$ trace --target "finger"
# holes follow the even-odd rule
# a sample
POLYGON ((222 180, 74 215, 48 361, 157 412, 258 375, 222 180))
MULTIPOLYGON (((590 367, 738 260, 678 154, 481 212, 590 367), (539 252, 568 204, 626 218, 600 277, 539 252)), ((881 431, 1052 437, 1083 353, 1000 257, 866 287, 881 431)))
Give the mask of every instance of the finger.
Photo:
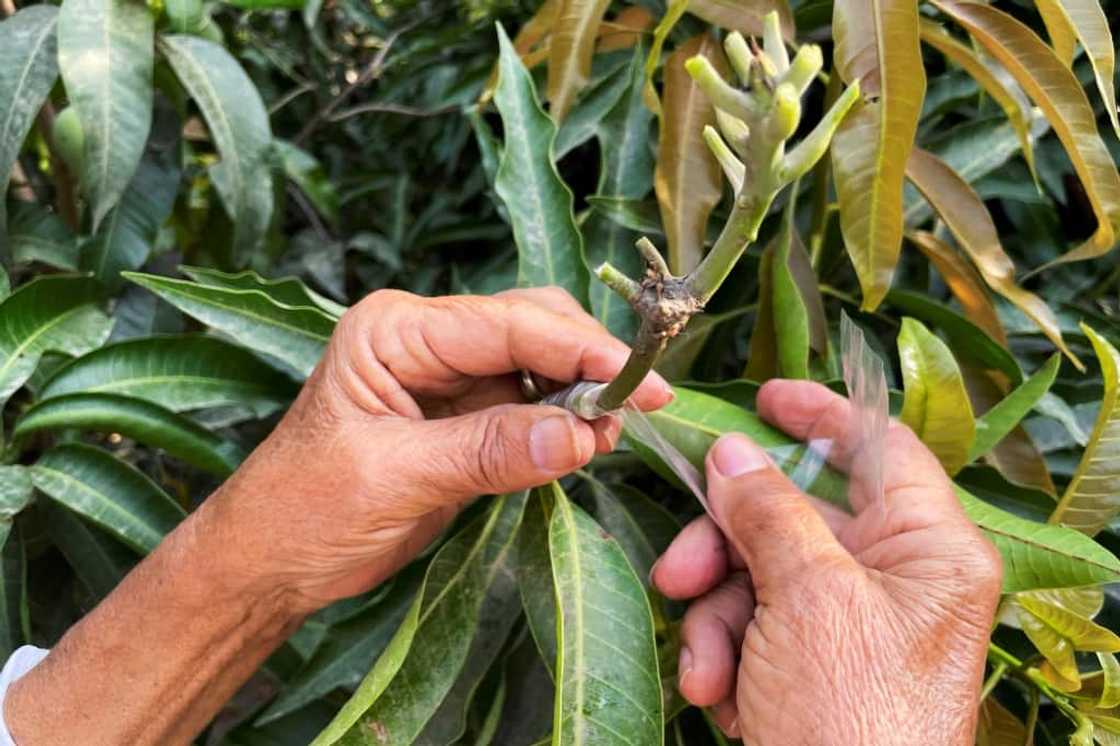
POLYGON ((681 648, 678 677, 679 688, 683 696, 694 705, 705 707, 714 705, 733 696, 739 653, 746 628, 754 614, 754 601, 750 577, 743 571, 731 575, 718 587, 692 604, 686 613, 681 629, 681 648))
POLYGON ((596 446, 596 452, 601 454, 610 453, 616 447, 622 431, 622 425, 621 418, 616 415, 607 415, 595 420, 590 423, 595 434, 596 446))
POLYGON ((727 698, 711 707, 712 718, 725 735, 731 738, 740 738, 741 731, 738 720, 738 709, 735 696, 733 694, 727 698))
POLYGON ((782 590, 789 581, 837 564, 845 563, 855 568, 854 561, 838 542, 824 520, 802 493, 770 460, 763 449, 742 434, 729 434, 721 437, 708 452, 706 463, 709 501, 716 519, 734 547, 745 558, 754 582, 756 596, 763 602, 782 590))
MULTIPOLYGON (((732 560, 726 540, 711 518, 705 515, 689 523, 675 538, 651 571, 651 581, 662 594, 671 599, 682 600, 694 598, 710 591, 726 578, 732 567, 732 560)), ((742 563, 740 559, 737 563, 742 570, 742 563)))
MULTIPOLYGON (((547 378, 570 382, 578 380, 609 381, 622 369, 630 349, 605 331, 567 317, 523 299, 463 296, 418 300, 415 296, 397 291, 382 291, 380 299, 356 314, 354 323, 363 328, 378 352, 378 358, 395 362, 390 369, 405 389, 454 381, 463 376, 478 377, 499 375, 525 368, 547 378)), ((630 399, 640 408, 647 410, 661 407, 673 398, 671 388, 659 375, 650 372, 630 399)))
MULTIPOLYGON (((410 486, 412 492, 431 501, 421 506, 425 508, 458 503, 481 494, 507 493, 545 484, 587 464, 595 453, 595 433, 590 425, 560 408, 534 405, 503 405, 465 415, 435 420, 397 424, 401 431, 398 437, 402 482, 410 486)), ((394 426, 383 422, 380 427, 394 426)))
POLYGON ((583 324, 597 328, 604 328, 596 318, 588 313, 582 306, 570 293, 563 289, 555 286, 522 288, 514 288, 497 293, 492 297, 518 299, 534 303, 583 324))

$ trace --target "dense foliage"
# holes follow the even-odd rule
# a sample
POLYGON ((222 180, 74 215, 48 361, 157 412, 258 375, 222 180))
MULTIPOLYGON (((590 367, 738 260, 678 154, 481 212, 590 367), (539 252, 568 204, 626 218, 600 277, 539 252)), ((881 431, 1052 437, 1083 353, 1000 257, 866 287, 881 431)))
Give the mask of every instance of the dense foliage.
MULTIPOLYGON (((1120 559, 1120 340, 1116 232, 1120 227, 1112 8, 1087 0, 932 1, 911 6, 858 0, 544 0, 241 0, 203 4, 200 0, 73 0, 16 7, 0 0, 0 278, 0 393, 5 451, 0 473, 0 656, 26 641, 50 646, 250 452, 294 396, 348 303, 387 285, 424 293, 489 293, 518 284, 564 286, 619 337, 634 339, 639 318, 592 270, 604 263, 633 278, 643 271, 635 239, 651 238, 674 276, 693 271, 710 247, 734 244, 726 283, 659 357, 658 369, 679 384, 677 400, 651 424, 694 462, 718 433, 739 429, 771 445, 782 440, 751 414, 758 383, 774 376, 818 379, 841 390, 838 350, 841 312, 851 316, 886 363, 892 409, 924 439, 956 480, 964 507, 1004 555, 1006 595, 992 641, 979 744, 1120 744, 1120 559), (760 210, 744 241, 719 237, 748 204, 760 210)), ((440 743, 724 743, 703 712, 685 707, 674 689, 679 607, 658 597, 646 580, 652 561, 698 507, 646 449, 630 447, 540 491, 480 499, 432 550, 377 592, 336 604, 309 619, 211 726, 207 744, 440 743)))

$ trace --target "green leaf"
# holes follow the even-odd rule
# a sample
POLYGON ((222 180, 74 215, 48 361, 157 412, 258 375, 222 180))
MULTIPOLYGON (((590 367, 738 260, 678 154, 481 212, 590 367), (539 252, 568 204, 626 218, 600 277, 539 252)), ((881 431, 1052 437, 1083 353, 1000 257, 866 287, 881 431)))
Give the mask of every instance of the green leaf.
POLYGON ((237 290, 259 290, 278 304, 295 308, 305 307, 320 309, 337 320, 348 308, 314 291, 296 277, 265 278, 250 269, 235 273, 227 273, 212 268, 181 266, 180 271, 200 284, 237 290))
POLYGON ((976 436, 969 451, 967 460, 971 462, 987 453, 1020 423, 1052 386, 1058 372, 1061 360, 1060 355, 1055 354, 1033 375, 1001 401, 976 420, 976 436))
POLYGON ((519 554, 516 572, 519 590, 529 629, 543 662, 549 673, 554 679, 554 666, 557 655, 557 604, 548 545, 548 529, 554 507, 553 492, 546 486, 535 490, 531 493, 520 532, 519 541, 519 554))
POLYGON ((2 573, 0 597, 0 654, 6 659, 25 641, 24 622, 27 612, 27 561, 25 544, 22 531, 17 527, 10 536, 5 533, 0 562, 2 573))
POLYGON ((1028 594, 1015 597, 1020 609, 1019 618, 1024 630, 1039 649, 1065 678, 1075 681, 1080 678, 1078 669, 1072 655, 1073 651, 1092 651, 1113 652, 1120 651, 1120 637, 1109 630, 1062 606, 1028 594))
POLYGON ((102 599, 116 587, 136 563, 136 554, 129 548, 115 540, 110 534, 89 524, 76 513, 51 500, 42 500, 37 503, 37 509, 43 512, 48 534, 55 547, 60 551, 80 581, 97 600, 102 599))
POLYGON ((128 0, 64 0, 58 18, 59 66, 71 107, 76 111, 84 138, 84 149, 80 180, 91 207, 93 228, 96 232, 101 221, 122 196, 138 167, 151 126, 153 99, 154 22, 152 14, 144 5, 128 0))
POLYGON ((170 30, 174 33, 195 33, 201 30, 207 19, 202 0, 165 0, 164 4, 168 19, 170 30))
POLYGON ((559 645, 556 666, 556 698, 553 731, 553 746, 578 743, 624 744, 633 743, 656 745, 663 743, 662 695, 652 614, 643 586, 620 547, 598 524, 570 501, 556 482, 552 484, 554 507, 549 526, 549 546, 558 605, 557 634, 559 645))
POLYGON ((862 289, 864 310, 876 309, 889 289, 899 255, 903 233, 902 194, 906 159, 914 141, 926 86, 919 42, 919 13, 917 3, 888 4, 871 0, 838 0, 834 5, 835 67, 845 84, 859 82, 865 101, 849 112, 836 133, 831 148, 843 237, 862 289))
MULTIPOLYGON (((652 114, 642 101, 642 47, 638 46, 628 69, 627 86, 615 105, 598 124, 597 135, 602 155, 601 179, 598 188, 598 196, 616 199, 640 199, 648 192, 654 170, 649 141, 649 128, 652 114)), ((642 263, 633 244, 640 236, 596 210, 583 225, 588 264, 593 267, 608 262, 629 276, 639 276, 642 263)), ((592 312, 618 338, 631 340, 637 329, 637 317, 624 299, 596 278, 592 280, 590 300, 592 312)))
POLYGON ((777 357, 781 376, 785 378, 808 379, 810 350, 815 350, 819 355, 826 356, 828 347, 827 326, 822 299, 810 258, 798 234, 794 220, 795 199, 791 195, 783 222, 783 227, 773 246, 772 270, 773 320, 777 357))
POLYGON ((629 66, 624 65, 608 68, 605 74, 587 90, 579 103, 564 120, 558 128, 554 144, 554 158, 560 160, 577 147, 585 143, 593 137, 600 128, 602 120, 613 110, 626 92, 631 81, 631 71, 629 66))
POLYGON ((586 477, 594 502, 595 516, 599 524, 610 533, 623 550, 636 575, 646 584, 653 565, 680 531, 681 526, 669 511, 633 487, 620 483, 604 483, 587 474, 586 477))
POLYGON ((95 393, 75 393, 40 402, 28 409, 17 422, 13 430, 13 438, 19 439, 43 430, 82 429, 121 434, 151 446, 164 449, 170 454, 194 466, 222 477, 230 475, 245 456, 238 446, 211 433, 190 419, 150 402, 115 394, 95 393))
POLYGON ((30 474, 26 467, 18 465, 0 466, 0 546, 5 541, 12 528, 15 517, 31 502, 33 495, 33 487, 30 474))
POLYGON ((75 360, 57 371, 37 393, 40 400, 81 392, 120 394, 153 402, 175 412, 234 405, 247 406, 261 416, 277 410, 294 398, 295 386, 291 379, 267 365, 244 348, 214 337, 197 334, 186 334, 128 340, 102 347, 75 360))
POLYGON ((1089 441, 1083 452, 1079 465, 1050 519, 1051 523, 1059 523, 1076 529, 1092 536, 1109 524, 1120 511, 1120 353, 1103 337, 1083 323, 1080 327, 1092 344, 1101 367, 1104 389, 1100 410, 1089 441))
POLYGON ((253 289, 236 289, 206 285, 154 275, 123 273, 126 278, 150 290, 179 309, 206 324, 227 334, 246 347, 275 357, 303 376, 308 376, 318 362, 337 320, 318 308, 288 306, 273 300, 265 291, 253 289))
POLYGON ((1016 386, 1023 381, 1022 371, 1009 351, 980 328, 956 311, 921 293, 893 289, 887 296, 887 303, 897 309, 941 330, 947 337, 954 352, 983 366, 1003 372, 1016 386))
POLYGON ((314 746, 340 744, 412 743, 437 711, 457 680, 479 631, 478 622, 488 600, 505 598, 514 591, 515 545, 528 493, 521 493, 496 499, 489 510, 443 546, 431 562, 422 590, 400 629, 350 701, 314 742, 314 746))
POLYGON ((153 482, 139 471, 100 449, 80 444, 65 444, 49 450, 30 468, 32 480, 36 488, 59 503, 105 529, 124 543, 142 553, 148 553, 186 516, 185 512, 153 482))
POLYGON ((495 189, 508 211, 519 253, 518 283, 524 286, 556 285, 565 288, 584 306, 588 305, 589 274, 583 260, 582 239, 574 221, 572 193, 559 176, 552 158, 552 148, 557 128, 540 107, 531 77, 522 64, 504 31, 499 26, 499 39, 501 48, 499 84, 494 99, 502 119, 505 142, 496 177, 495 189))
POLYGON ((346 621, 329 630, 326 639, 310 659, 294 676, 287 680, 278 696, 256 721, 257 726, 277 720, 328 694, 337 688, 353 689, 358 686, 373 660, 379 656, 404 620, 412 606, 422 574, 407 572, 406 578, 397 578, 387 597, 355 618, 346 621))
POLYGON ((79 265, 79 244, 77 236, 51 208, 45 205, 31 203, 18 204, 10 218, 9 231, 10 247, 13 261, 18 264, 40 262, 63 270, 77 270, 79 265))
POLYGON ((262 243, 270 223, 273 209, 272 167, 272 136, 267 113, 256 87, 235 59, 222 46, 195 36, 173 35, 160 37, 160 48, 182 83, 201 109, 222 160, 210 169, 211 177, 234 226, 233 246, 235 263, 244 265, 262 243))
POLYGON ((948 346, 913 318, 905 317, 897 339, 905 394, 900 420, 911 428, 940 461, 948 474, 953 475, 964 466, 975 435, 975 421, 960 370, 948 346))
POLYGON ((327 175, 320 162, 311 154, 286 140, 276 139, 273 144, 285 176, 298 186, 320 213, 332 224, 337 224, 339 217, 339 196, 334 184, 327 175))
POLYGON ((108 337, 113 322, 96 307, 102 290, 93 279, 74 276, 43 276, 23 285, 0 303, 0 406, 32 375, 43 352, 55 351, 78 356, 97 347, 108 337))
POLYGON ((552 118, 557 122, 562 121, 572 106, 578 93, 587 83, 595 50, 596 39, 603 16, 610 4, 609 0, 564 0, 550 30, 547 89, 552 118))
MULTIPOLYGON (((35 5, 21 10, 0 24, 0 196, 6 195, 14 166, 24 141, 32 126, 58 75, 56 28, 58 10, 50 5, 35 5)), ((3 248, 6 225, 6 198, 0 198, 0 249, 3 248)))

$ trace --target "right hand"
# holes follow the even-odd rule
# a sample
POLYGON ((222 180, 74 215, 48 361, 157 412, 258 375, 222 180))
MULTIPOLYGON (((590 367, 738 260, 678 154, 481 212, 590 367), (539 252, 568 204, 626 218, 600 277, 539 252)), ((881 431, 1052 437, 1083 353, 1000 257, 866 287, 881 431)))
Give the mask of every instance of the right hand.
MULTIPOLYGON (((693 705, 709 707, 722 730, 754 746, 812 744, 877 746, 891 744, 972 744, 988 639, 1000 593, 1000 556, 964 513, 940 464, 908 428, 892 421, 886 437, 883 475, 885 506, 875 505, 854 475, 850 490, 853 516, 804 494, 745 435, 724 435, 709 451, 706 464, 709 502, 727 536, 706 516, 685 528, 653 569, 652 581, 668 598, 693 600, 683 622, 678 688, 693 705)), ((850 412, 848 402, 817 383, 775 380, 762 387, 757 398, 760 416, 800 440, 831 438, 833 466, 846 471, 853 455, 844 448, 850 412)))

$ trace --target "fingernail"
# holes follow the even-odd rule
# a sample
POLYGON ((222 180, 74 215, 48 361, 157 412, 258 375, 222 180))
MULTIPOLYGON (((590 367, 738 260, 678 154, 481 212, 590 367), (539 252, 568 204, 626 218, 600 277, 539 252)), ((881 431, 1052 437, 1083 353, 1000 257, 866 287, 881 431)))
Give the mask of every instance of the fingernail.
POLYGON ((745 437, 736 435, 721 437, 712 448, 712 459, 717 472, 726 477, 734 477, 766 467, 770 462, 764 451, 745 437))
POLYGON ((678 688, 684 687, 685 678, 692 671, 693 659, 691 651, 687 646, 682 646, 679 653, 678 672, 678 688))
POLYGON ((651 567, 648 576, 648 585, 653 586, 654 582, 653 578, 660 563, 661 563, 660 557, 651 567))
POLYGON ((727 731, 727 735, 732 738, 738 738, 740 735, 740 728, 737 716, 728 726, 727 731))
POLYGON ((535 466, 543 471, 555 472, 573 467, 573 454, 576 450, 575 426, 570 415, 554 415, 538 422, 531 428, 529 439, 530 456, 535 466))

